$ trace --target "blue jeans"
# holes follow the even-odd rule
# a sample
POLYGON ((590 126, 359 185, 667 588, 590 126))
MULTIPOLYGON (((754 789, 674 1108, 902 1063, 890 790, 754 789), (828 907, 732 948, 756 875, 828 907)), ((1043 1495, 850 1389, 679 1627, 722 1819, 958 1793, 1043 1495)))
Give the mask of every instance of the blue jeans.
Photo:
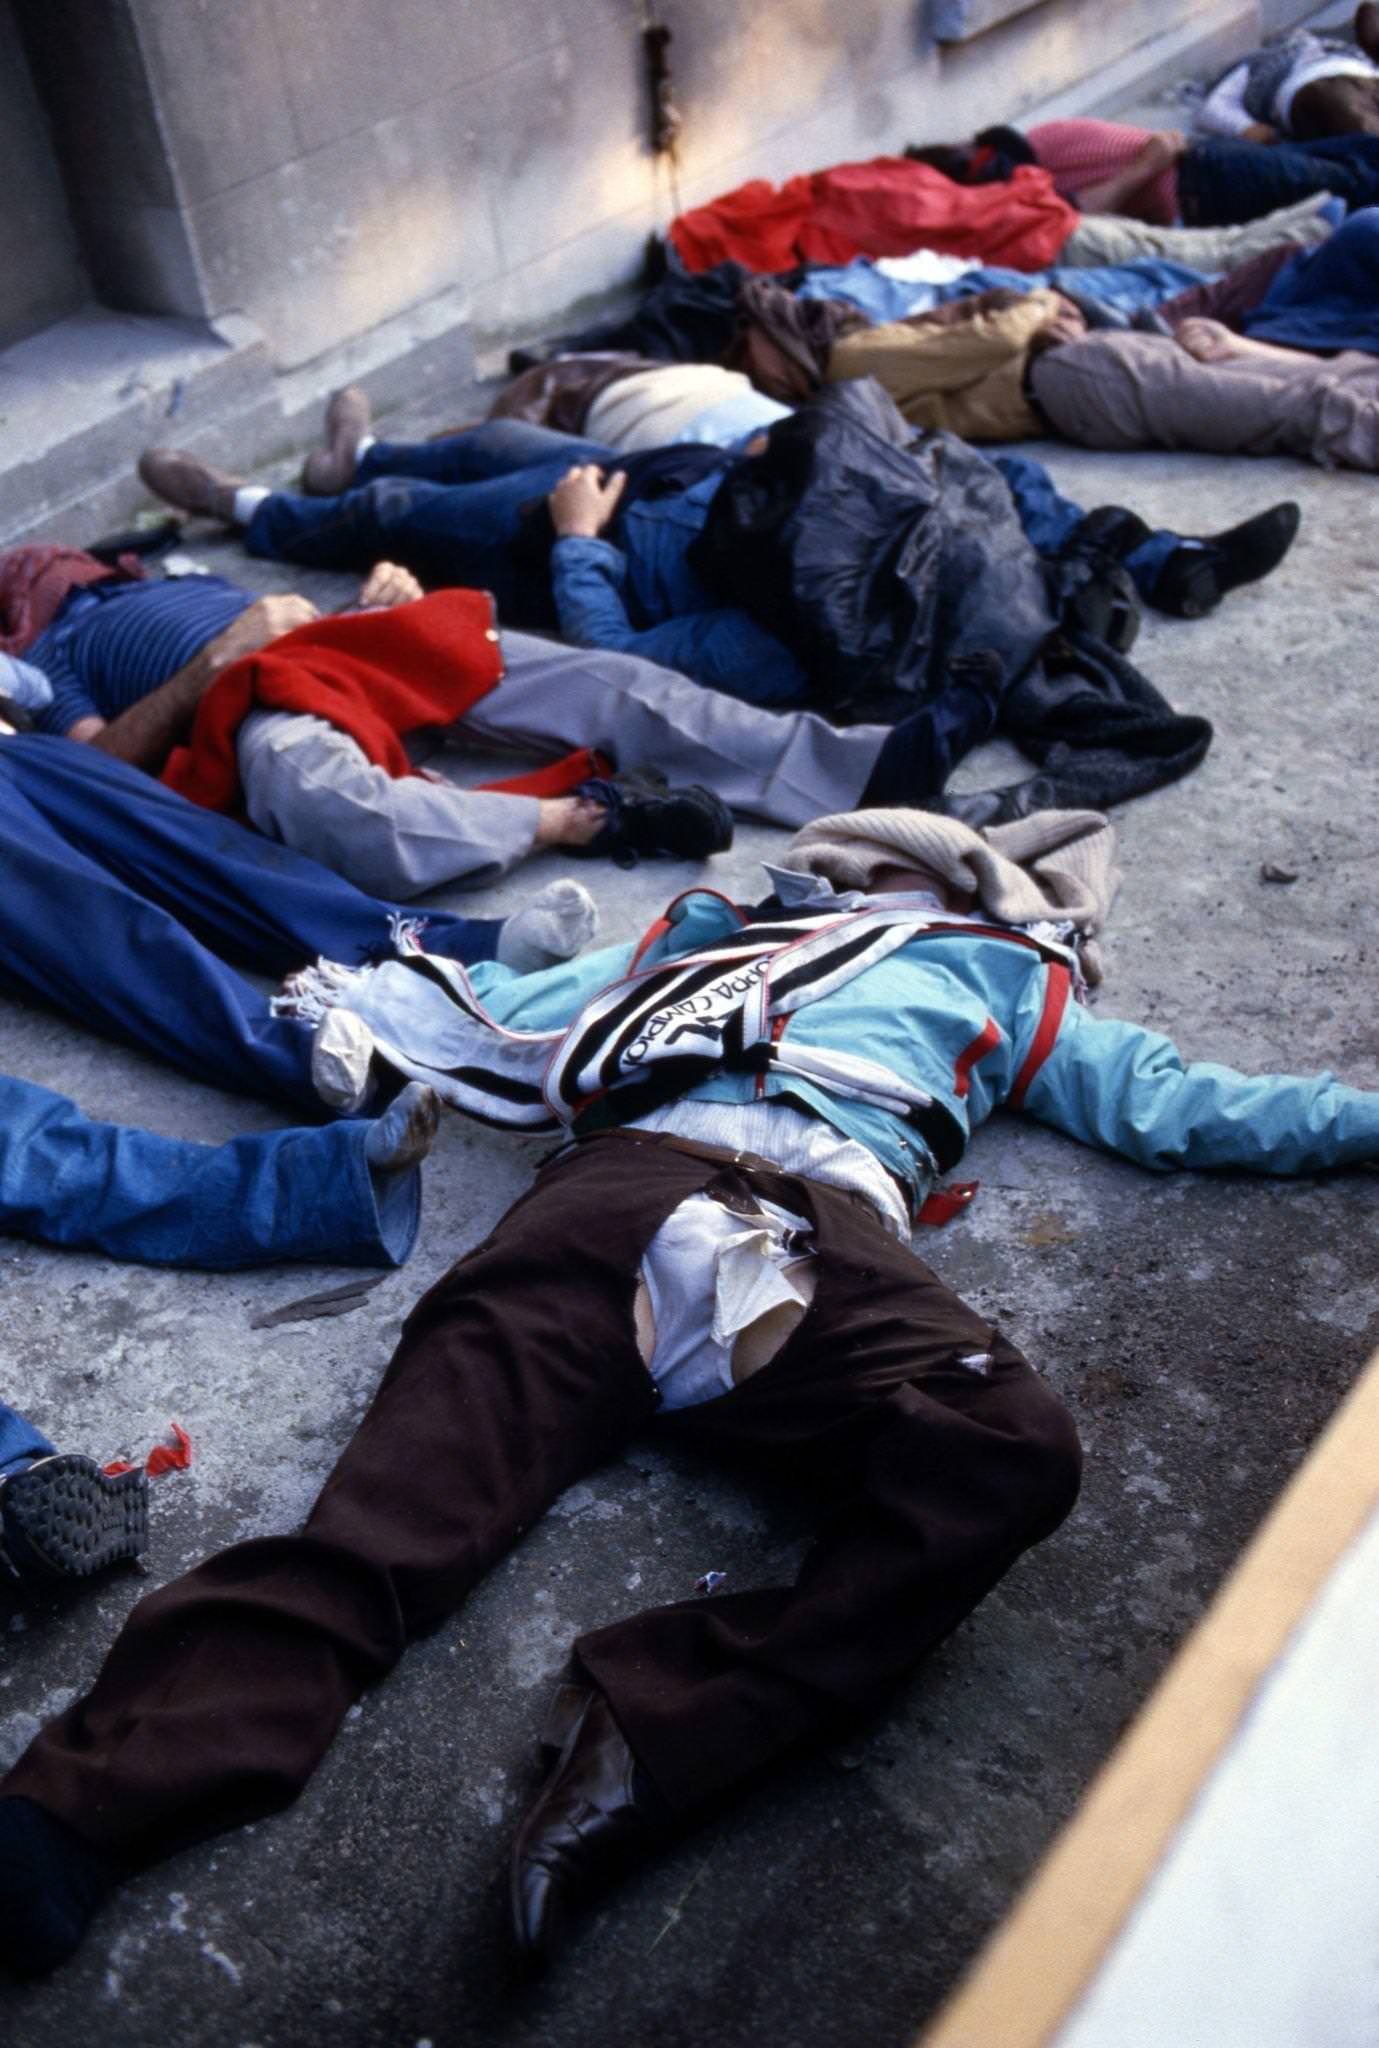
POLYGON ((54 1454, 55 1447, 18 1412, 0 1403, 0 1480, 24 1470, 37 1459, 54 1454))
POLYGON ((274 492, 256 508, 244 535, 249 553, 312 567, 366 572, 378 559, 398 558, 429 585, 487 589, 507 622, 537 628, 556 624, 547 568, 526 563, 516 548, 524 507, 546 496, 574 462, 617 463, 615 450, 525 422, 500 420, 431 443, 375 443, 359 461, 354 488, 332 499, 274 492))
MULTIPOLYGON (((1059 493, 1048 471, 1032 458, 1018 455, 995 457, 995 462, 1008 484, 1027 540, 1042 555, 1056 555, 1085 515, 1084 509, 1059 493)), ((1167 560, 1185 541, 1178 533, 1158 529, 1126 557, 1125 564, 1143 601, 1152 605, 1158 577, 1167 560)))
MULTIPOLYGON (((0 985, 45 1001, 94 1029, 125 1040, 215 1086, 285 1100, 319 1118, 322 1112, 309 1073, 311 1033, 300 1023, 272 1015, 268 998, 225 962, 277 978, 321 954, 350 966, 391 953, 391 920, 415 913, 371 898, 318 864, 176 795, 156 781, 91 747, 43 734, 0 739, 0 985)), ((501 920, 471 920, 436 911, 426 921, 427 949, 467 962, 494 957, 501 920)))
POLYGON ((90 1119, 69 1099, 29 1082, 0 1076, 0 1230, 64 1246, 93 1247, 114 1257, 172 1266, 230 1270, 288 1259, 385 1266, 403 1263, 415 1242, 420 1210, 418 1173, 372 1176, 364 1153, 370 1125, 357 1119, 236 1139, 219 1146, 178 1140, 90 1119))

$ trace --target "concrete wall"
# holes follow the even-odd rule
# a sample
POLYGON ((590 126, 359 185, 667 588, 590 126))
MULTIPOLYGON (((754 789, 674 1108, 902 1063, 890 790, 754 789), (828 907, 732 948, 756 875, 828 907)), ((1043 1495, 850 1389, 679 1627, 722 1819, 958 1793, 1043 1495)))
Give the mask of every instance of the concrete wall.
POLYGON ((87 286, 43 114, 31 79, 10 0, 0 0, 0 196, 0 348, 38 330, 72 311, 86 295, 87 286))
POLYGON ((1260 14, 1240 0, 1040 0, 964 44, 938 45, 918 0, 659 0, 654 11, 671 29, 676 95, 686 119, 677 181, 648 149, 642 0, 45 0, 25 13, 101 292, 114 304, 206 318, 240 310, 264 328, 279 369, 291 369, 442 293, 464 292, 481 329, 526 325, 634 275, 647 233, 666 224, 679 196, 690 205, 750 176, 780 177, 811 165, 955 134, 1029 106, 1190 22, 1205 31, 1260 14))

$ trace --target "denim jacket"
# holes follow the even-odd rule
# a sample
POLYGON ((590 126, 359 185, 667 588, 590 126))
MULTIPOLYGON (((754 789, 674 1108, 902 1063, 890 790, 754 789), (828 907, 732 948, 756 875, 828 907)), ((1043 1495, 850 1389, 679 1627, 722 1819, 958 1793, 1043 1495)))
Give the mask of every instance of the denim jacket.
POLYGON ((627 508, 620 521, 621 547, 604 540, 570 536, 556 540, 551 557, 552 584, 562 635, 573 644, 611 648, 639 654, 750 703, 775 707, 798 702, 807 694, 807 676, 790 651, 740 608, 720 606, 689 563, 688 550, 701 531, 722 472, 714 472, 680 493, 657 499, 639 499, 627 508))

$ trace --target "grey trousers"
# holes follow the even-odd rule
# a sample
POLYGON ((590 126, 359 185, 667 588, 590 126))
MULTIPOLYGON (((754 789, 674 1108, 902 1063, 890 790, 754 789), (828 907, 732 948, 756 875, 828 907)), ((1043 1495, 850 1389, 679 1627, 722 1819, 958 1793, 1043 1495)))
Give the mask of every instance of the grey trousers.
MULTIPOLYGON (((874 724, 838 729, 813 713, 762 711, 635 656, 600 649, 577 649, 519 633, 503 633, 504 679, 443 737, 446 747, 517 750, 556 757, 583 746, 604 752, 623 770, 658 769, 672 785, 698 781, 716 790, 735 812, 794 829, 823 814, 855 807, 888 729, 874 724)), ((370 893, 401 901, 447 882, 490 883, 530 852, 539 816, 536 799, 463 788, 423 775, 395 779, 371 763, 348 735, 313 716, 255 711, 240 730, 238 754, 248 816, 260 830, 342 874, 370 893)))
POLYGON ((1200 363, 1169 337, 1105 330, 1045 352, 1031 367, 1030 386, 1038 406, 1058 433, 1072 442, 1105 450, 1151 446, 1227 453, 1300 455, 1326 467, 1379 469, 1379 359, 1352 350, 1325 361, 1299 353, 1294 360, 1248 355, 1223 363, 1200 363))

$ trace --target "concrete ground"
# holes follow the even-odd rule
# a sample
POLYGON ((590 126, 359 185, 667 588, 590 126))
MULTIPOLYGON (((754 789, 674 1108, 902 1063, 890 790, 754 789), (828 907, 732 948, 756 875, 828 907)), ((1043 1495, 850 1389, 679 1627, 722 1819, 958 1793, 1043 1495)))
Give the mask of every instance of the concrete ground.
MULTIPOLYGON (((321 2037, 343 2048, 591 2048, 656 2041, 663 2048, 897 2048, 911 2039, 994 1925, 1379 1336, 1375 1249, 1379 1180, 1363 1173, 1282 1184, 1227 1175, 1153 1177, 1010 1117, 980 1134, 963 1169, 983 1183, 974 1207, 921 1252, 1036 1359, 1075 1413, 1088 1451, 1084 1499, 1060 1534, 1022 1563, 882 1714, 821 1756, 779 1776, 631 1879, 585 1927, 550 1980, 524 1988, 507 1963, 501 1894, 509 1837, 535 1783, 533 1744, 570 1638, 635 1606, 686 1597, 709 1568, 742 1587, 790 1575, 809 1536, 809 1504, 749 1493, 650 1437, 566 1496, 458 1615, 350 1715, 316 1779, 290 1813, 187 1852, 119 1893, 75 1960, 45 1984, 0 1990, 0 2037, 19 2048, 98 2038, 105 2048, 280 2048, 321 2037)), ((1119 823, 1125 882, 1108 933, 1104 1007, 1171 1032, 1186 1052, 1260 1070, 1332 1067, 1348 1081, 1379 1087, 1374 965, 1379 752, 1371 703, 1378 539, 1372 477, 1191 456, 1102 457, 1048 448, 1057 481, 1090 506, 1113 500, 1191 532, 1217 529, 1285 496, 1303 504, 1302 535, 1280 572, 1200 623, 1147 619, 1135 656, 1174 702, 1216 721, 1216 746, 1194 777, 1126 809, 1119 823)), ((355 1425, 411 1301, 497 1219, 530 1175, 527 1150, 450 1120, 428 1171, 424 1232, 411 1264, 342 1318, 251 1330, 253 1314, 345 1277, 324 1267, 225 1277, 145 1271, 5 1240, 0 1256, 0 1389, 68 1448, 141 1456, 176 1416, 196 1445, 192 1470, 156 1482, 147 1577, 116 1576, 69 1608, 11 1624, 0 1681, 0 1764, 87 1682, 137 1594, 230 1540, 293 1525, 355 1425)), ((205 1140, 275 1125, 275 1112, 185 1080, 23 1004, 0 1002, 0 1068, 70 1090, 89 1112, 205 1140)), ((609 938, 634 933, 694 872, 662 864, 592 870, 609 938)), ((745 827, 707 879, 750 896, 785 835, 745 827)), ((258 586, 344 594, 335 579, 293 577, 193 535, 194 553, 258 586)), ((441 902, 510 907, 560 866, 544 856, 481 902, 446 893, 441 902)), ((993 746, 962 772, 969 786, 1016 772, 1014 754, 993 746)))

